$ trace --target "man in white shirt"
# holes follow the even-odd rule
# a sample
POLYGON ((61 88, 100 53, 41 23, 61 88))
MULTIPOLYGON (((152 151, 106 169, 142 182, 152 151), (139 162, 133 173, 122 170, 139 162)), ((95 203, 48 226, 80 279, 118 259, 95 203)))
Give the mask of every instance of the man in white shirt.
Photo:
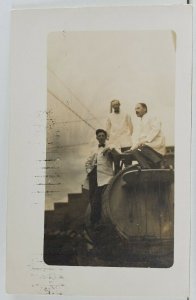
POLYGON ((120 108, 120 101, 118 100, 112 100, 111 103, 110 114, 107 120, 106 127, 107 136, 111 145, 113 145, 113 148, 119 149, 119 150, 124 148, 131 147, 132 143, 131 140, 131 136, 133 131, 133 127, 130 115, 121 111, 120 108))
POLYGON ((101 217, 102 203, 102 196, 104 191, 113 175, 112 159, 110 151, 106 144, 107 134, 105 130, 101 129, 96 129, 96 137, 98 141, 98 145, 96 149, 93 150, 91 154, 87 160, 85 165, 88 176, 89 184, 89 195, 91 207, 91 225, 96 226, 99 222, 101 217))
MULTIPOLYGON (((106 126, 106 130, 110 145, 111 149, 113 148, 120 152, 124 152, 126 150, 130 149, 130 148, 132 144, 131 136, 133 131, 133 127, 130 115, 121 111, 120 108, 120 101, 115 99, 111 101, 111 103, 110 114, 107 120, 106 126)), ((114 162, 115 168, 115 172, 116 174, 119 170, 120 166, 120 161, 118 153, 116 154, 118 155, 113 155, 114 162)))
POLYGON ((142 168, 150 168, 159 167, 162 160, 162 158, 165 153, 165 138, 161 130, 161 122, 155 117, 150 117, 147 113, 147 105, 144 103, 138 103, 135 108, 136 114, 140 119, 140 123, 139 128, 133 135, 133 144, 130 152, 136 159, 138 161, 142 168))

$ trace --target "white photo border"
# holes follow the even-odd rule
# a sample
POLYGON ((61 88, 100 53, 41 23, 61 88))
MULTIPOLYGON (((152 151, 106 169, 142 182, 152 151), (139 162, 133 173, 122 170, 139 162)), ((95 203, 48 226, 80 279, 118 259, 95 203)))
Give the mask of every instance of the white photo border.
POLYGON ((12 20, 11 71, 11 102, 10 123, 9 186, 13 188, 9 189, 8 209, 7 240, 7 292, 14 293, 55 294, 89 296, 111 296, 188 297, 189 291, 189 258, 190 236, 190 162, 191 140, 191 86, 192 44, 192 7, 180 5, 178 6, 120 7, 77 8, 38 10, 29 10, 13 11, 12 20), (176 66, 175 118, 175 219, 174 254, 174 265, 168 269, 120 268, 49 266, 43 262, 44 211, 45 199, 45 192, 44 187, 38 194, 36 176, 40 176, 45 180, 46 130, 47 90, 47 39, 48 33, 63 30, 71 31, 122 30, 174 30, 177 37, 176 66))

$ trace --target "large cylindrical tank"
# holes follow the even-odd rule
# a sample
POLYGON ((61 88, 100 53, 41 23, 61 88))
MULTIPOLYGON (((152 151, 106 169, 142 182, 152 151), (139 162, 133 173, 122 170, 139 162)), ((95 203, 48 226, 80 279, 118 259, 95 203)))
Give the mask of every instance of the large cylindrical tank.
POLYGON ((173 251, 174 227, 174 171, 171 169, 140 169, 132 167, 127 167, 115 176, 109 184, 103 196, 102 203, 102 213, 103 221, 113 235, 117 235, 122 239, 131 247, 133 251, 144 253, 148 249, 147 253, 152 253, 161 255, 165 255, 169 252, 173 251))

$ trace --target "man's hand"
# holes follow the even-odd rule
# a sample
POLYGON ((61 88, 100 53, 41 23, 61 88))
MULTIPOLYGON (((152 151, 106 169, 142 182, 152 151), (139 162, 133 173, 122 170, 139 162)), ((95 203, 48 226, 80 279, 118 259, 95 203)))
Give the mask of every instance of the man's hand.
POLYGON ((129 153, 133 151, 139 147, 139 143, 134 145, 133 145, 130 150, 126 151, 127 152, 129 153))
POLYGON ((108 154, 111 150, 108 146, 107 149, 106 147, 103 151, 103 154, 104 156, 108 154))
POLYGON ((92 170, 92 168, 87 168, 86 171, 88 175, 92 170))
POLYGON ((144 145, 145 145, 146 141, 147 140, 144 139, 140 140, 140 142, 136 144, 133 145, 130 150, 126 151, 126 153, 130 153, 131 151, 135 150, 140 147, 144 145))
POLYGON ((138 147, 141 146, 142 146, 148 141, 144 138, 140 140, 138 147))

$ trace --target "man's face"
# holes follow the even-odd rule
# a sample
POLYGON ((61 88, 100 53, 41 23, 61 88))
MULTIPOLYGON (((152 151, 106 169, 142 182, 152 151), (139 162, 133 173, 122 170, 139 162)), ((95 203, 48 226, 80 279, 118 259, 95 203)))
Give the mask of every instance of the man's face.
POLYGON ((141 117, 146 113, 146 109, 140 104, 137 104, 135 108, 136 113, 137 117, 141 117))
POLYGON ((112 108, 113 108, 115 113, 118 113, 120 110, 120 103, 119 102, 115 102, 112 104, 112 108))
POLYGON ((101 144, 105 144, 106 138, 106 136, 104 132, 99 132, 96 137, 100 145, 101 144))

